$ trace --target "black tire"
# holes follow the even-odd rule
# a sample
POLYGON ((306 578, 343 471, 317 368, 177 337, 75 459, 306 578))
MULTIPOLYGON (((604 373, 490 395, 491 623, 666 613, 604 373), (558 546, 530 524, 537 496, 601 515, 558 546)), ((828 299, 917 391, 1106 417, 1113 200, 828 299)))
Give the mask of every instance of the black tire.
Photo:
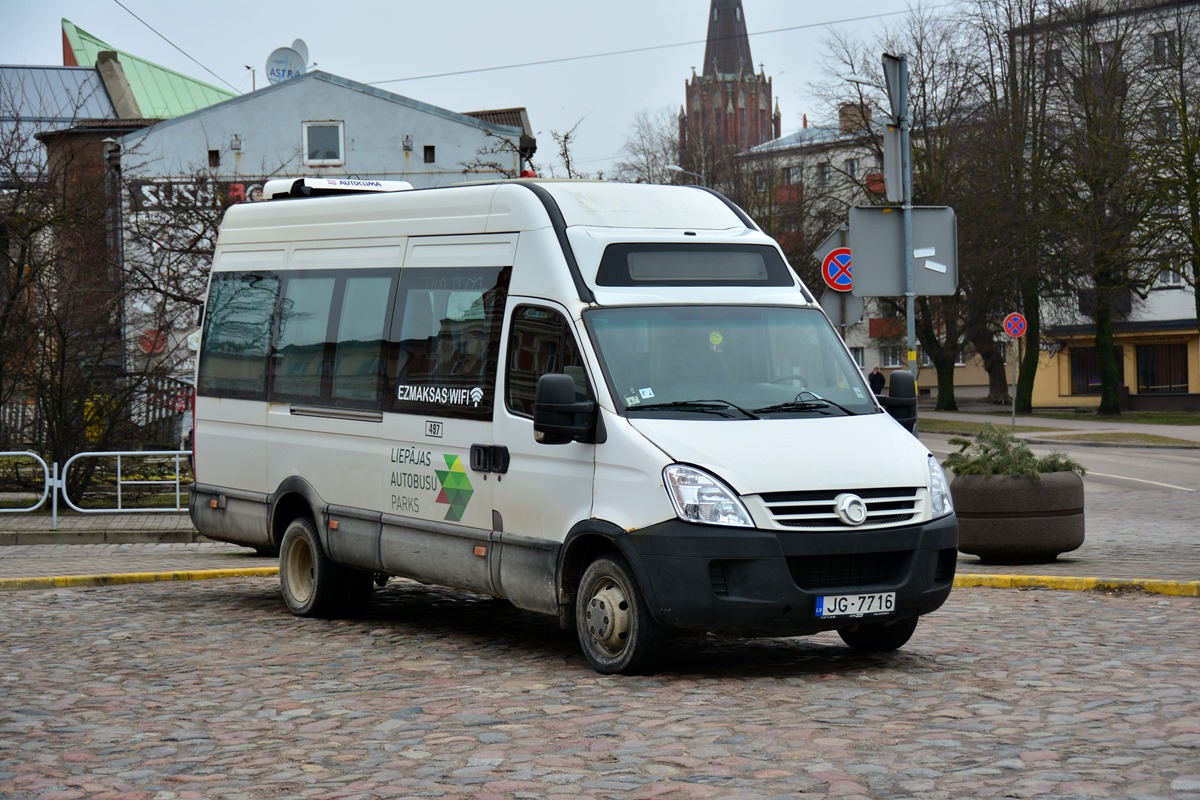
POLYGON ((290 610, 298 616, 331 618, 352 615, 362 610, 369 600, 372 587, 372 573, 350 569, 332 562, 323 551, 313 521, 308 518, 297 518, 287 526, 280 548, 280 575, 283 597, 290 610))
POLYGON ((908 642, 915 630, 918 622, 917 616, 888 622, 861 624, 854 628, 838 630, 838 634, 847 645, 856 650, 871 652, 889 652, 898 649, 908 642))
POLYGON ((604 555, 591 562, 583 574, 575 602, 575 618, 578 637, 585 656, 594 669, 603 674, 640 674, 651 669, 661 653, 663 633, 650 614, 639 589, 625 560, 618 555, 604 555))

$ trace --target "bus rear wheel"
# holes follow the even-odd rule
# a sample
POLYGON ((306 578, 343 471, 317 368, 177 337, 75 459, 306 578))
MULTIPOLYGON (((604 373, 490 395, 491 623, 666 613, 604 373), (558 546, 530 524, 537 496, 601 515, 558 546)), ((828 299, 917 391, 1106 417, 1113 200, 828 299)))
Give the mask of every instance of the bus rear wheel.
POLYGON ((280 548, 280 575, 283 598, 294 615, 310 617, 333 617, 353 615, 361 610, 369 600, 372 586, 372 573, 355 570, 340 566, 329 559, 322 547, 313 521, 307 517, 294 519, 286 529, 280 548))
POLYGON ((651 616, 626 561, 618 555, 605 555, 594 560, 584 571, 576 598, 575 612, 577 633, 585 656, 594 669, 603 674, 638 674, 650 670, 657 660, 661 650, 663 633, 651 616))

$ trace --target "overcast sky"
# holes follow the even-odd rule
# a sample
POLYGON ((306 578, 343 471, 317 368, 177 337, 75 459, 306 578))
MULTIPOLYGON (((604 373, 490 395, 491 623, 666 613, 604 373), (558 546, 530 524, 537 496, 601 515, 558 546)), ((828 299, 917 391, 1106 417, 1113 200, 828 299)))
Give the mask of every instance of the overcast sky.
MULTIPOLYGON (((64 18, 118 49, 224 88, 244 92, 265 84, 264 66, 271 52, 300 38, 308 45, 310 66, 458 112, 525 106, 539 141, 538 164, 555 162, 551 131, 564 132, 579 123, 572 153, 577 165, 589 172, 612 167, 640 110, 677 109, 684 103, 684 85, 703 60, 709 0, 384 0, 199 0, 0 0, 0 64, 61 65, 61 22, 64 18), (465 71, 470 74, 427 77, 465 71)), ((812 122, 828 121, 833 114, 810 94, 809 85, 824 78, 818 66, 823 44, 834 28, 872 42, 885 25, 896 25, 915 0, 743 0, 753 58, 772 79, 785 133, 800 128, 803 114, 812 122)), ((950 7, 962 0, 920 0, 925 7, 950 7)))

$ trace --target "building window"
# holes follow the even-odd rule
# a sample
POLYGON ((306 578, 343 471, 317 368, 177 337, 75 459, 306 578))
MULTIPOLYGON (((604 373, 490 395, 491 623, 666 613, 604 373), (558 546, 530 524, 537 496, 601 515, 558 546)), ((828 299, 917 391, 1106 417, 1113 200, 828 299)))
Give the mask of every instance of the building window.
POLYGON ((306 166, 336 166, 344 164, 344 124, 340 121, 302 122, 305 158, 304 162, 306 166))
POLYGON ((880 355, 881 367, 890 368, 901 368, 906 366, 906 354, 903 347, 895 346, 881 347, 879 353, 880 355))
POLYGON ((426 145, 424 148, 424 163, 435 163, 435 146, 431 145, 426 145))
POLYGON ((1151 116, 1154 126, 1154 132, 1160 139, 1174 139, 1178 137, 1179 129, 1177 112, 1175 106, 1164 105, 1151 108, 1151 116))
POLYGON ((208 164, 210 168, 220 168, 220 150, 208 150, 208 164))
MULTIPOLYGON (((1101 384, 1098 359, 1094 347, 1070 347, 1071 395, 1095 395, 1100 393, 1101 384)), ((1121 347, 1113 347, 1118 371, 1119 384, 1125 385, 1124 372, 1123 352, 1121 347)))
POLYGON ((1159 273, 1156 282, 1157 287, 1164 287, 1179 288, 1183 287, 1184 283, 1182 274, 1172 269, 1164 268, 1159 273))
POLYGON ((865 365, 865 347, 851 347, 850 352, 855 363, 861 370, 865 365))
POLYGON ((1160 393, 1184 393, 1188 392, 1187 343, 1181 343, 1142 345, 1137 346, 1137 389, 1139 394, 1160 393))
POLYGON ((1116 41, 1109 41, 1105 42, 1098 42, 1093 47, 1093 54, 1095 61, 1096 68, 1100 70, 1107 70, 1111 69, 1117 56, 1117 45, 1116 41))
POLYGON ((848 178, 852 180, 857 180, 859 169, 859 159, 855 158, 845 159, 843 166, 844 171, 848 178))
POLYGON ((1045 57, 1045 77, 1047 84, 1053 85, 1058 83, 1063 79, 1065 70, 1062 55, 1062 51, 1058 49, 1051 49, 1046 52, 1045 57))
POLYGON ((1151 38, 1152 62, 1155 67, 1167 67, 1172 65, 1176 58, 1175 43, 1176 35, 1174 30, 1153 34, 1151 38))
POLYGON ((825 187, 829 186, 832 173, 832 167, 830 163, 826 162, 817 165, 817 182, 818 186, 825 187))
POLYGON ((796 165, 790 167, 786 167, 782 170, 783 182, 786 185, 794 185, 802 183, 802 169, 796 165))

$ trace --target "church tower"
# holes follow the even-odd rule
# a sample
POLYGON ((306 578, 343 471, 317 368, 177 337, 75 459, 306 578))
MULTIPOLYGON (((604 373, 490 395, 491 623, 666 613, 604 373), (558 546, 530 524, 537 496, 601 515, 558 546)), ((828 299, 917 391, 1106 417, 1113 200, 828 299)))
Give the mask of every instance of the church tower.
POLYGON ((679 116, 680 157, 686 168, 705 175, 720 171, 718 167, 735 153, 781 136, 781 114, 772 101, 772 82, 761 70, 755 73, 741 0, 711 0, 705 54, 701 74, 697 75, 694 68, 690 81, 685 85, 686 103, 679 116))

